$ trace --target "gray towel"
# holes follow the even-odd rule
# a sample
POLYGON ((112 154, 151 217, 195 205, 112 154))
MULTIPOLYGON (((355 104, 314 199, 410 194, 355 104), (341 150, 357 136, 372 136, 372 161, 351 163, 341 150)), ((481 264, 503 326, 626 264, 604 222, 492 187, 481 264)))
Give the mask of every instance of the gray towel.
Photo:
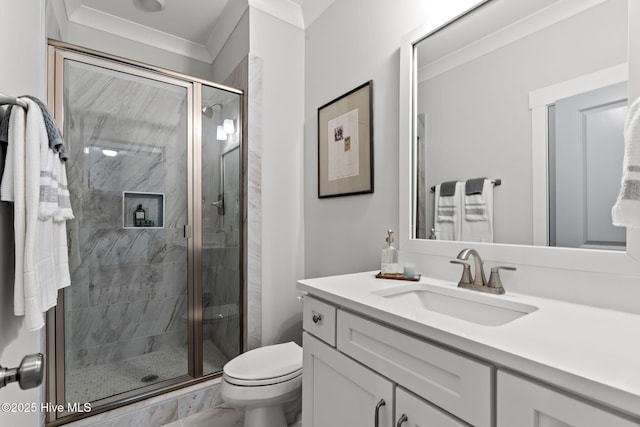
POLYGON ((454 195, 455 194, 456 186, 457 181, 450 181, 448 182, 443 182, 440 187, 440 197, 449 197, 454 195))
POLYGON ((0 121, 0 143, 6 146, 8 142, 8 130, 11 111, 13 105, 8 105, 0 121))
POLYGON ((61 132, 56 125, 53 117, 44 103, 34 96, 26 95, 26 97, 37 103, 41 110, 47 131, 49 142, 49 147, 56 153, 58 153, 61 161, 66 161, 68 157, 61 132))
POLYGON ((469 195, 482 194, 483 190, 484 182, 486 178, 478 178, 474 179, 466 180, 465 187, 465 195, 469 195))
POLYGON ((1 181, 5 166, 8 141, 8 131, 10 115, 11 110, 12 106, 9 105, 0 119, 0 181, 1 181))

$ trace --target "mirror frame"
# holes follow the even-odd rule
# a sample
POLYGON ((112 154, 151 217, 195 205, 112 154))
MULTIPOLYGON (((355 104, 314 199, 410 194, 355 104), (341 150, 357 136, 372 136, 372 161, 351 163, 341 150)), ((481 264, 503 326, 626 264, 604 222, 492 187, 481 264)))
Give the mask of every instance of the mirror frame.
MULTIPOLYGON (((401 40, 400 53, 399 122, 399 233, 401 252, 437 256, 454 257, 462 249, 472 246, 480 252, 485 261, 567 270, 622 275, 637 275, 640 270, 640 229, 627 229, 627 252, 588 249, 467 242, 415 239, 413 229, 415 214, 415 197, 416 180, 413 173, 416 169, 416 163, 413 139, 416 129, 413 117, 417 109, 416 99, 414 90, 417 79, 417 62, 414 57, 414 45, 428 36, 449 25, 461 17, 488 3, 493 0, 480 0, 474 5, 443 24, 434 25, 428 22, 405 35, 401 40)), ((629 1, 628 75, 633 76, 640 71, 640 54, 634 57, 631 53, 640 49, 640 40, 635 42, 640 34, 640 2, 629 1)), ((630 102, 640 94, 640 79, 628 79, 628 98, 630 102)), ((540 167, 540 152, 546 157, 546 138, 543 152, 535 144, 532 136, 532 150, 534 167, 540 167)), ((533 195, 535 201, 539 200, 540 187, 538 184, 533 195)))

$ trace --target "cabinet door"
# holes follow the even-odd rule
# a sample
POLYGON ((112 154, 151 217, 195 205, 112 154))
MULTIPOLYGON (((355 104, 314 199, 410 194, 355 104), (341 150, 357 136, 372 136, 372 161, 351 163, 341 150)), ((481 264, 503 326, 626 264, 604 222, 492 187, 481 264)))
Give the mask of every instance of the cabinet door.
POLYGON ((467 427, 469 425, 415 396, 402 388, 398 387, 396 390, 396 427, 467 427))
POLYGON ((393 384, 379 375, 352 360, 305 332, 303 336, 304 372, 303 377, 303 426, 308 427, 375 427, 377 417, 379 426, 388 427, 392 425, 393 398, 393 384))
POLYGON ((338 310, 336 340, 338 349, 366 366, 370 366, 382 375, 448 412, 476 427, 492 427, 494 370, 490 365, 461 355, 375 322, 342 310, 338 310))
POLYGON ((497 427, 627 427, 638 426, 638 424, 577 399, 561 393, 552 389, 499 370, 497 377, 497 427))

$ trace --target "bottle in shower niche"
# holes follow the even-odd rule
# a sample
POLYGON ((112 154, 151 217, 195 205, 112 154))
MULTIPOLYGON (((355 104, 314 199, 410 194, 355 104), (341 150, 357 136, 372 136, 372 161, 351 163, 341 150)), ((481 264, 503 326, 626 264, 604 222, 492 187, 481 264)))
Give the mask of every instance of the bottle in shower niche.
POLYGON ((134 226, 139 227, 145 226, 146 216, 146 211, 143 209, 141 204, 139 204, 137 208, 134 212, 134 226))
POLYGON ((398 266, 397 268, 398 258, 398 253, 397 249, 393 245, 394 240, 393 235, 393 230, 389 229, 387 233, 386 243, 382 249, 381 256, 381 271, 383 274, 396 273, 398 272, 398 266))

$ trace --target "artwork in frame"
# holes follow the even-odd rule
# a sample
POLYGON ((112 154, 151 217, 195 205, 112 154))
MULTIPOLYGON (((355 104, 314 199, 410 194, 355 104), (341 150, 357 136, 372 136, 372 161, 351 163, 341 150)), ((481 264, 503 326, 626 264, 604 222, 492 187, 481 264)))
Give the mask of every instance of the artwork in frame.
POLYGON ((323 198, 368 193, 373 193, 373 128, 372 105, 372 81, 369 81, 318 108, 318 197, 323 198))

